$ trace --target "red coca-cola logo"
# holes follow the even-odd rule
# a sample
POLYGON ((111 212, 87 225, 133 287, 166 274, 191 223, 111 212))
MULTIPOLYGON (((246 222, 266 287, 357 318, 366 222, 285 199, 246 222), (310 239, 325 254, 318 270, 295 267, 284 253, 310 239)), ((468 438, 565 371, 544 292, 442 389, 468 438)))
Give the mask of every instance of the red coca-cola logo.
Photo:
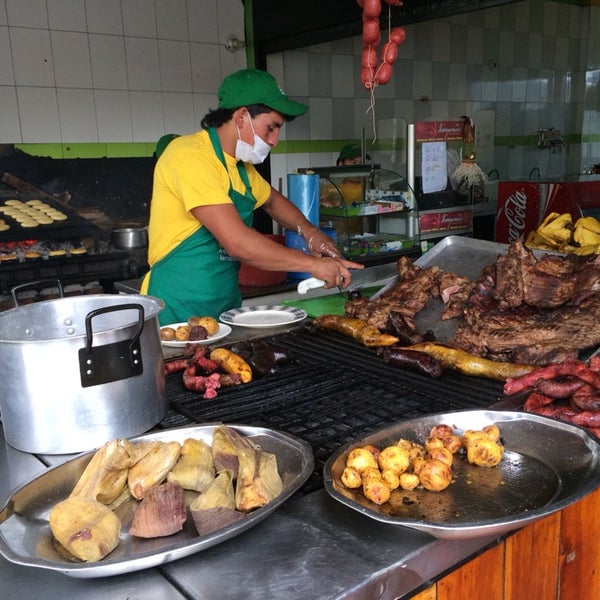
POLYGON ((539 185, 518 183, 501 182, 498 189, 498 205, 496 229, 496 242, 510 243, 525 239, 529 232, 536 228, 540 217, 541 203, 541 191, 539 185))
POLYGON ((523 240, 524 236, 527 218, 527 196, 524 190, 520 190, 509 196, 505 204, 504 211, 508 225, 508 239, 509 243, 519 240, 523 240))

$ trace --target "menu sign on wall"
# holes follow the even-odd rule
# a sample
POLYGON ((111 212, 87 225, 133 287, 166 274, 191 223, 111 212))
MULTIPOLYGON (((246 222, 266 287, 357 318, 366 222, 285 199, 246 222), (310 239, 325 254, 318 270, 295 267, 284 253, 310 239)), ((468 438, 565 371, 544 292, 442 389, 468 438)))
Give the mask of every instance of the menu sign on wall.
POLYGON ((436 211, 427 211, 421 214, 419 218, 419 228, 421 235, 442 232, 449 232, 459 230, 472 229, 473 219, 473 214, 472 209, 457 209, 452 208, 436 211))
POLYGON ((443 121, 420 121, 415 123, 415 142, 422 143, 424 142, 459 141, 463 139, 463 130, 464 124, 463 120, 445 120, 443 121))

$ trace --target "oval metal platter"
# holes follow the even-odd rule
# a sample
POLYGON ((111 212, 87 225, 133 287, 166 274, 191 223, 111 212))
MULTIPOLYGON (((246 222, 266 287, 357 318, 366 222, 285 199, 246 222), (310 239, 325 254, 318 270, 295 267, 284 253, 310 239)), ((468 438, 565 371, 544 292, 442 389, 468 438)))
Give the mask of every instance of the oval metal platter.
POLYGON ((574 503, 593 491, 600 485, 600 441, 582 428, 544 417, 522 412, 482 410, 470 410, 431 415, 406 421, 345 445, 328 460, 324 468, 325 488, 334 499, 371 518, 395 525, 400 525, 426 532, 439 539, 461 539, 502 534, 522 527, 574 503), (478 467, 467 463, 464 458, 455 456, 453 467, 454 479, 450 486, 441 492, 433 492, 420 488, 411 491, 394 490, 388 503, 379 506, 366 499, 361 490, 345 488, 340 479, 348 454, 352 448, 371 444, 380 449, 403 438, 423 444, 433 426, 439 424, 449 424, 459 436, 467 429, 476 430, 493 423, 499 427, 505 449, 502 461, 494 468, 478 467))
MULTIPOLYGON (((189 513, 182 531, 168 537, 145 539, 129 536, 128 532, 136 501, 131 499, 115 510, 123 523, 119 546, 101 561, 86 563, 69 561, 56 549, 48 522, 48 514, 55 504, 68 496, 94 453, 90 452, 50 469, 23 486, 14 493, 0 513, 0 553, 11 562, 27 566, 58 571, 75 578, 91 578, 117 575, 149 568, 185 557, 220 543, 240 534, 266 518, 302 486, 312 472, 314 464, 312 450, 308 444, 290 435, 268 429, 235 425, 228 425, 249 438, 265 451, 276 455, 279 473, 284 485, 283 493, 265 506, 247 514, 243 519, 205 536, 199 537, 189 513)), ((210 444, 216 424, 171 429, 139 437, 133 441, 157 440, 182 442, 188 438, 201 439, 210 444)))

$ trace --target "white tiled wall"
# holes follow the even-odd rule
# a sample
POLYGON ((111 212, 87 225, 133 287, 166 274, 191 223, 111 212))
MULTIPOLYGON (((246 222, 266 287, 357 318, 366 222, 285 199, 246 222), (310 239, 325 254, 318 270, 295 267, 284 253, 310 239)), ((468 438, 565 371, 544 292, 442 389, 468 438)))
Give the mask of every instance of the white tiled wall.
MULTIPOLYGON (((400 117, 410 122, 419 119, 476 116, 478 111, 494 111, 496 140, 505 140, 494 148, 493 162, 481 165, 485 169, 497 168, 503 177, 521 177, 537 166, 547 177, 576 171, 600 162, 600 100, 600 8, 556 0, 525 0, 407 27, 407 37, 400 50, 391 82, 376 89, 374 105, 358 79, 362 46, 360 36, 269 56, 268 67, 290 95, 309 104, 309 113, 284 127, 282 140, 322 140, 359 138, 363 128, 369 133, 372 119, 400 117), (538 128, 559 128, 565 135, 584 136, 584 144, 569 144, 561 154, 555 154, 518 142, 519 137, 533 136, 538 128)), ((168 131, 183 133, 197 129, 202 116, 216 104, 216 92, 223 76, 247 65, 244 49, 231 54, 224 47, 228 34, 244 39, 242 0, 0 0, 0 143, 117 142, 152 142, 168 131)), ((273 183, 299 167, 333 163, 336 153, 307 153, 272 156, 273 183)))
MULTIPOLYGON (((425 119, 458 118, 465 114, 475 118, 478 111, 494 111, 497 142, 491 159, 481 167, 485 170, 498 169, 503 178, 525 177, 537 166, 545 177, 555 177, 580 172, 600 161, 600 8, 556 0, 524 0, 501 6, 408 26, 405 41, 400 47, 391 82, 376 88, 373 111, 369 110, 369 93, 361 87, 359 77, 362 42, 360 37, 290 51, 269 58, 269 68, 277 73, 288 92, 307 96, 311 109, 328 110, 329 114, 302 118, 293 123, 295 139, 320 139, 327 136, 329 121, 333 139, 359 138, 364 127, 367 136, 374 133, 371 121, 374 112, 377 120, 400 117, 409 122, 425 119), (584 136, 584 144, 569 143, 561 153, 538 149, 535 143, 537 129, 557 128, 566 136, 584 136), (304 119, 306 130, 295 136, 304 119), (585 135, 595 137, 595 141, 585 142, 585 135)), ((276 176, 303 167, 333 164, 337 153, 278 156, 273 171, 276 176)))
POLYGON ((0 0, 0 143, 119 142, 152 142, 168 131, 183 133, 196 130, 205 112, 216 105, 215 94, 224 75, 247 66, 244 49, 233 54, 225 49, 225 38, 232 34, 244 40, 244 10, 241 0, 0 0))

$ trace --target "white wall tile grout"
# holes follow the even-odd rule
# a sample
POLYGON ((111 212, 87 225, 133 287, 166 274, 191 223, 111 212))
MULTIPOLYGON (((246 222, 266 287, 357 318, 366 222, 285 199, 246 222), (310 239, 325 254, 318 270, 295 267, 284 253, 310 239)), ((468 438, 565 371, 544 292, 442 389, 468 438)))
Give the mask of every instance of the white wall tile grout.
MULTIPOLYGON (((247 65, 244 49, 234 53, 225 50, 225 38, 231 34, 244 41, 243 3, 233 0, 0 0, 0 143, 153 142, 166 131, 183 132, 196 130, 205 111, 216 106, 216 92, 224 75, 247 65)), ((488 109, 496 112, 495 135, 501 138, 533 136, 538 128, 559 127, 568 135, 598 134, 600 108, 584 98, 585 84, 598 87, 600 8, 550 0, 527 0, 409 26, 390 83, 375 90, 376 118, 402 117, 406 120, 453 117, 488 109)), ((268 65, 288 94, 310 103, 311 112, 283 129, 281 141, 360 138, 362 128, 371 121, 370 98, 358 80, 362 39, 354 37, 269 56, 268 65)), ((516 148, 497 147, 495 165, 504 176, 519 176, 544 159, 535 147, 520 146, 516 148)), ((562 156, 564 170, 581 168, 600 161, 600 143, 572 144, 562 156)), ((319 153, 302 153, 273 161, 293 170, 319 158, 319 153)), ((274 170, 276 179, 285 175, 274 170)), ((321 158, 331 160, 328 151, 321 158)))

